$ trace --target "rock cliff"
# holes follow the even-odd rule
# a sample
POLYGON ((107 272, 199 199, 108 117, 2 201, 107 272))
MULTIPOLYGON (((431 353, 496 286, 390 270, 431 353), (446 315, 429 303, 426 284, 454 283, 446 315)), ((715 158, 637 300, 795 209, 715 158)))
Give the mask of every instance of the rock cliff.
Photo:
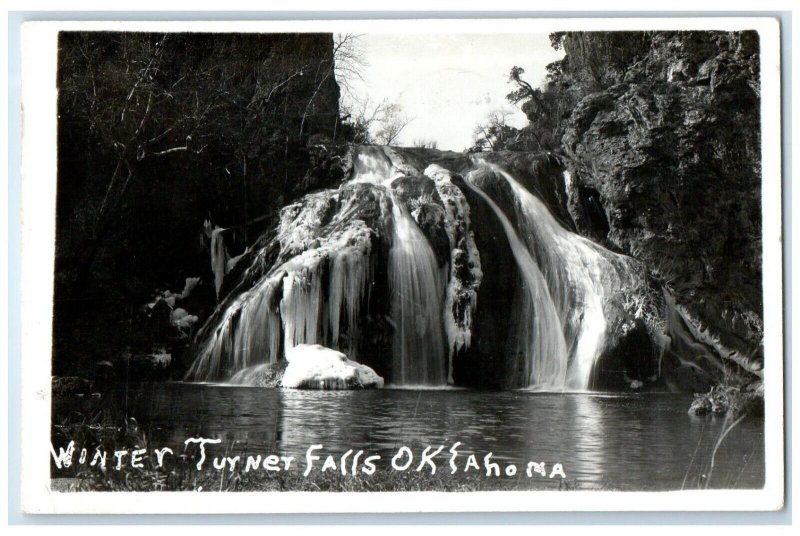
POLYGON ((561 147, 570 179, 567 187, 569 211, 579 232, 641 261, 663 295, 657 297, 663 311, 666 352, 663 366, 674 374, 674 381, 695 388, 722 382, 745 383, 758 378, 764 365, 761 263, 761 179, 759 109, 759 40, 755 32, 660 32, 636 36, 637 52, 610 66, 598 79, 585 76, 596 48, 586 49, 587 34, 565 34, 562 43, 567 54, 557 81, 573 85, 572 97, 577 101, 564 126, 561 147))

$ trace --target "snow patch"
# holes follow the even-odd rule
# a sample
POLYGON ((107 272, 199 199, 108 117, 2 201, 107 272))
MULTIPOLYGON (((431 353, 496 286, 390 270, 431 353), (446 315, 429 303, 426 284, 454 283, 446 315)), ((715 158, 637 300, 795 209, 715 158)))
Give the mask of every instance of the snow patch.
POLYGON ((149 359, 153 366, 157 367, 166 368, 171 364, 172 358, 171 353, 167 352, 165 348, 159 348, 157 351, 149 355, 149 359))
POLYGON ((286 351, 286 357, 288 364, 281 381, 281 386, 285 388, 332 390, 383 387, 385 381, 369 367, 350 360, 343 353, 315 344, 300 344, 286 351))

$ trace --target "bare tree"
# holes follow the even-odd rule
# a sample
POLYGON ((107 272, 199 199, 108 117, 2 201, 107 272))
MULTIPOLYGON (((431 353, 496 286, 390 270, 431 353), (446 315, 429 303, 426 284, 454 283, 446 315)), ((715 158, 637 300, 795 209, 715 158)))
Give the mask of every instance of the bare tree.
POLYGON ((90 32, 60 36, 59 93, 60 124, 80 129, 88 148, 86 182, 89 193, 84 201, 70 205, 80 219, 82 232, 75 237, 79 242, 70 254, 70 272, 75 274, 76 290, 88 279, 94 260, 120 218, 129 199, 128 192, 145 176, 172 164, 188 167, 201 158, 212 158, 230 174, 241 175, 244 219, 248 221, 248 170, 265 167, 276 170, 282 158, 285 185, 289 183, 289 149, 303 143, 303 131, 320 130, 320 123, 339 119, 330 106, 321 106, 322 95, 329 95, 333 56, 317 53, 318 43, 298 41, 290 45, 254 49, 247 41, 235 35, 190 40, 186 35, 131 33, 102 34, 90 32))
POLYGON ((509 140, 513 139, 518 130, 508 124, 508 120, 513 112, 509 110, 504 110, 495 110, 489 113, 486 120, 476 125, 473 131, 475 145, 472 150, 500 150, 505 148, 509 140))
POLYGON ((368 96, 358 100, 354 95, 348 104, 342 106, 343 115, 354 131, 353 138, 353 143, 374 143, 388 145, 397 141, 400 134, 403 130, 412 120, 403 111, 401 106, 397 103, 391 103, 385 99, 378 102, 374 101, 368 96))
POLYGON ((349 95, 353 93, 352 83, 357 80, 363 82, 363 69, 368 65, 365 58, 364 50, 361 44, 362 35, 349 33, 339 34, 334 34, 334 74, 337 81, 343 91, 349 95))
POLYGON ((107 151, 114 163, 98 205, 86 209, 94 213, 86 218, 87 240, 79 249, 77 265, 77 278, 79 282, 88 276, 88 270, 139 169, 149 160, 178 153, 200 153, 207 147, 198 131, 219 106, 217 101, 199 98, 196 88, 209 81, 208 71, 192 72, 186 68, 167 82, 163 74, 164 64, 170 61, 165 51, 170 39, 168 35, 143 35, 122 33, 114 39, 119 64, 102 57, 91 36, 80 36, 74 46, 62 49, 63 59, 60 87, 62 109, 84 119, 91 137, 96 140, 100 151, 107 151))
POLYGON ((349 124, 353 131, 353 137, 352 141, 355 143, 368 143, 372 142, 370 131, 382 115, 387 104, 386 101, 375 102, 368 96, 362 99, 358 99, 353 96, 347 102, 343 102, 340 106, 343 120, 349 124))
POLYGON ((378 121, 374 137, 376 143, 384 145, 390 145, 397 142, 401 133, 412 120, 402 109, 401 105, 397 103, 386 104, 383 110, 382 115, 378 121))
POLYGON ((401 104, 390 102, 385 99, 379 102, 373 101, 369 96, 361 97, 357 94, 353 85, 357 81, 363 81, 363 70, 368 65, 361 42, 361 35, 348 33, 334 35, 334 74, 343 94, 340 106, 343 120, 349 123, 353 131, 353 142, 358 143, 375 143, 387 145, 397 142, 401 133, 412 120, 402 109, 401 104))

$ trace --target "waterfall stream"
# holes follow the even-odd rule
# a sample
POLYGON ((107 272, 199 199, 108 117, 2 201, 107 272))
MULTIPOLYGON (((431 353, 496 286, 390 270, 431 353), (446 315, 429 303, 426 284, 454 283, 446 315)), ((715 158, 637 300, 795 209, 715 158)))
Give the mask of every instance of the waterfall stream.
MULTIPOLYGON (((249 267, 227 297, 219 295, 220 305, 198 337, 197 356, 185 378, 196 381, 252 381, 265 367, 283 360, 287 351, 301 344, 320 344, 346 353, 350 360, 370 359, 387 364, 388 384, 398 386, 442 386, 453 382, 454 358, 471 347, 475 315, 481 314, 476 297, 487 265, 476 247, 465 190, 453 172, 390 147, 358 147, 354 154, 352 176, 334 189, 316 191, 282 209, 278 227, 269 245, 251 251, 249 267), (375 340, 376 332, 363 332, 386 326, 385 345, 369 346, 368 355, 359 355, 364 337, 375 340), (386 293, 378 315, 369 310, 372 290, 376 285, 386 293)), ((521 277, 508 319, 508 347, 494 349, 507 364, 507 385, 545 390, 587 390, 592 371, 621 312, 608 304, 619 302, 620 293, 639 283, 632 261, 565 229, 553 216, 546 205, 507 171, 475 158, 464 182, 489 206, 501 225, 521 277), (495 198, 477 178, 476 172, 510 191, 511 206, 495 198)), ((226 253, 220 230, 214 230, 211 243, 216 288, 219 293, 226 253)))
POLYGON ((393 238, 389 256, 389 276, 392 295, 392 319, 395 325, 393 341, 393 369, 396 375, 393 381, 399 385, 444 385, 446 381, 446 371, 442 319, 444 282, 432 248, 404 206, 393 196, 393 238))
POLYGON ((558 313, 543 275, 527 248, 502 210, 467 174, 466 183, 486 201, 501 222, 513 255, 523 279, 524 292, 522 296, 522 307, 514 313, 521 319, 519 333, 515 333, 518 346, 515 352, 523 357, 524 375, 528 386, 535 386, 547 389, 560 389, 565 385, 568 358, 567 347, 558 313))
POLYGON ((524 280, 529 301, 523 304, 520 314, 533 319, 528 336, 534 340, 526 340, 523 332, 518 351, 527 357, 525 371, 529 373, 529 386, 537 388, 583 390, 588 388, 593 367, 603 348, 608 326, 604 306, 622 292, 636 285, 636 271, 630 259, 612 252, 566 229, 559 224, 542 201, 518 182, 512 175, 495 165, 478 161, 479 166, 502 178, 509 185, 516 207, 517 231, 499 207, 468 175, 467 182, 490 206, 502 223, 516 261, 524 280))
POLYGON ((392 189, 391 182, 402 175, 400 168, 382 148, 372 147, 359 152, 352 181, 372 183, 385 190, 392 204, 391 216, 392 234, 388 271, 389 285, 391 292, 391 318, 394 329, 392 344, 392 384, 406 386, 423 385, 430 386, 445 385, 447 381, 447 370, 443 332, 443 305, 446 276, 442 274, 430 244, 404 205, 392 189))

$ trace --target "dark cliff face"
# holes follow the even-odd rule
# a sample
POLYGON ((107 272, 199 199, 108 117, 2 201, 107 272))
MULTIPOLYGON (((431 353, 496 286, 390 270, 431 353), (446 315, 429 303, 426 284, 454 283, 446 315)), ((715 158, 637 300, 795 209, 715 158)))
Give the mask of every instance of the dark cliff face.
MULTIPOLYGON (((641 260, 664 294, 660 299, 666 321, 666 369, 675 371, 684 386, 731 381, 752 381, 763 368, 760 193, 761 179, 759 109, 759 44, 756 32, 725 33, 709 32, 677 32, 643 35, 638 52, 590 84, 585 83, 563 133, 562 146, 570 179, 567 187, 570 213, 580 233, 641 260)), ((568 34, 563 43, 570 66, 588 61, 580 38, 568 34)))
MULTIPOLYGON (((226 244, 232 257, 242 252, 273 222, 279 209, 294 198, 313 177, 304 177, 311 164, 330 165, 325 154, 319 154, 320 140, 333 138, 337 130, 339 89, 333 75, 333 37, 329 34, 159 34, 90 32, 59 35, 59 86, 57 227, 54 323, 54 372, 83 371, 101 360, 113 359, 128 346, 135 354, 149 339, 133 321, 157 289, 180 291, 186 277, 201 276, 200 285, 194 289, 190 313, 202 316, 214 310, 215 294, 209 259, 209 237, 203 221, 231 230, 226 244)), ((185 334, 172 333, 159 338, 164 346, 184 344, 185 334)))

